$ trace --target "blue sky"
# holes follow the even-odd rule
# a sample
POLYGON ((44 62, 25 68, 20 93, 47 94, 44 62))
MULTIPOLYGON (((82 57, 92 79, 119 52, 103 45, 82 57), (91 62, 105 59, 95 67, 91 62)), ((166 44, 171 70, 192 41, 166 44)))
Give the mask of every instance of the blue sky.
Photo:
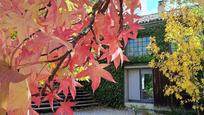
POLYGON ((142 9, 143 10, 139 11, 139 15, 145 15, 155 13, 157 13, 158 1, 161 1, 159 0, 140 0, 142 5, 142 9))

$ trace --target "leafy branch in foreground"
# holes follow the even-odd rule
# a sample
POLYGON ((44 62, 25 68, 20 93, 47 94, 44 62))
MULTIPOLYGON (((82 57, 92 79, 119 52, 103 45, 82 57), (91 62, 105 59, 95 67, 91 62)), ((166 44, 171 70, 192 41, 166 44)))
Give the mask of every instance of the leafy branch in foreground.
POLYGON ((75 104, 69 101, 67 96, 70 92, 73 99, 75 99, 76 93, 76 87, 83 87, 77 80, 87 78, 91 79, 93 92, 99 87, 101 78, 103 78, 112 82, 115 82, 111 74, 103 68, 109 65, 113 61, 116 68, 125 61, 128 60, 123 53, 128 39, 137 37, 137 31, 142 28, 137 23, 139 17, 134 12, 135 8, 140 8, 140 4, 139 0, 100 0, 96 1, 84 0, 11 0, 1 0, 0 4, 0 84, 0 112, 4 114, 11 114, 22 115, 27 114, 29 109, 30 114, 38 114, 31 108, 31 102, 33 102, 40 107, 41 101, 49 101, 51 107, 53 108, 53 100, 61 101, 61 105, 54 114, 66 113, 73 114, 71 108, 75 104), (66 97, 65 100, 61 100, 58 96, 59 93, 63 93, 66 97), (122 25, 128 25, 129 28, 124 29, 122 25), (106 63, 98 63, 100 62, 108 62, 106 63), (55 84, 59 84, 57 88, 55 84), (80 71, 77 70, 81 67, 80 71))

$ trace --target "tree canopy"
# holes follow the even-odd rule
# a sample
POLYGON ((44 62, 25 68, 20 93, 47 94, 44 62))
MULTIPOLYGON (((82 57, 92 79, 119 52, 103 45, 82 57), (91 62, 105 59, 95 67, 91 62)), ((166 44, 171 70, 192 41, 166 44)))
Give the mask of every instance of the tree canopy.
POLYGON ((150 66, 157 68, 169 79, 170 83, 166 85, 164 91, 167 96, 174 94, 177 99, 180 100, 181 104, 189 103, 193 103, 193 109, 204 110, 203 106, 204 90, 204 78, 203 74, 204 64, 204 22, 204 5, 202 0, 170 0, 170 4, 165 4, 166 8, 169 5, 174 6, 174 8, 167 12, 163 12, 162 16, 166 24, 165 27, 165 36, 164 41, 169 44, 168 51, 160 51, 160 49, 155 42, 156 38, 152 38, 149 46, 155 58, 150 62, 150 66))

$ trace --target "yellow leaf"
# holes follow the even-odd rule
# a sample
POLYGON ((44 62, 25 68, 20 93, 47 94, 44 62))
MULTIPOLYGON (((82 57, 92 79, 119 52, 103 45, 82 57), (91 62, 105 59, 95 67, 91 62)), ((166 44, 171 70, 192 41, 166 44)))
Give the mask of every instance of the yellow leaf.
POLYGON ((27 80, 24 80, 24 81, 17 83, 10 83, 9 90, 8 104, 7 107, 8 110, 13 110, 21 108, 27 108, 27 107, 29 103, 30 96, 30 92, 28 86, 27 80))
POLYGON ((6 115, 6 110, 5 110, 1 108, 0 109, 0 115, 6 115))
POLYGON ((9 85, 6 83, 0 83, 0 93, 1 91, 0 96, 0 109, 2 110, 6 110, 7 108, 7 103, 9 90, 8 89, 9 85))
POLYGON ((176 95, 175 95, 177 99, 180 99, 181 101, 182 97, 180 94, 176 93, 176 95))

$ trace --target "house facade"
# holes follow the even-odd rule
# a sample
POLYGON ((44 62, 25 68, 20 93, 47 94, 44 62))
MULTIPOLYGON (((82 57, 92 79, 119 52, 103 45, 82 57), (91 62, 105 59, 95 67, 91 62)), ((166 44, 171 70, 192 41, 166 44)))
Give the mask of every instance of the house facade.
MULTIPOLYGON (((125 64, 124 69, 125 78, 124 81, 125 86, 124 87, 124 94, 125 92, 124 99, 125 105, 129 106, 130 105, 144 106, 148 108, 153 108, 154 106, 154 101, 153 80, 153 69, 148 66, 148 60, 144 61, 142 60, 139 62, 129 64, 125 64)), ((151 57, 147 48, 146 48, 150 41, 150 35, 140 32, 138 38, 136 39, 130 39, 128 42, 125 52, 128 57, 133 59, 138 57, 142 58, 147 57, 151 57)), ((163 23, 159 15, 160 14, 150 14, 152 15, 147 15, 142 17, 139 22, 139 24, 143 26, 145 31, 146 28, 150 28, 163 23)), ((129 60, 132 61, 134 60, 129 60)))
POLYGON ((168 80, 163 77, 162 73, 157 69, 153 69, 148 66, 148 62, 153 58, 150 53, 146 47, 150 42, 150 37, 156 37, 156 41, 161 50, 169 50, 169 48, 174 48, 163 42, 165 41, 163 40, 165 32, 165 23, 160 16, 159 14, 163 9, 162 2, 161 0, 158 7, 158 11, 159 13, 142 16, 138 23, 144 27, 144 29, 139 31, 138 38, 136 39, 130 39, 126 48, 125 52, 128 57, 129 57, 130 61, 130 63, 125 64, 124 67, 124 85, 125 83, 124 90, 124 102, 126 106, 128 106, 135 105, 135 106, 144 108, 149 109, 155 109, 159 107, 169 106, 174 105, 174 106, 179 104, 173 96, 168 97, 164 96, 163 89, 165 86, 165 84, 168 84, 168 80))

